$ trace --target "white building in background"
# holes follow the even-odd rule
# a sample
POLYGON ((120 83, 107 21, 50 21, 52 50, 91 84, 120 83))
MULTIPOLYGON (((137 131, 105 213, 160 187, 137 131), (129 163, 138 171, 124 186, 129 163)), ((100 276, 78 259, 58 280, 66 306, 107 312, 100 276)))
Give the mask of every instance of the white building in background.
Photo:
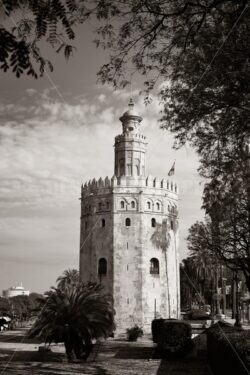
POLYGON ((29 290, 25 290, 23 286, 22 285, 22 281, 19 286, 15 286, 11 287, 6 290, 3 290, 3 294, 2 292, 4 298, 9 298, 18 296, 22 295, 25 296, 29 296, 30 292, 29 290))

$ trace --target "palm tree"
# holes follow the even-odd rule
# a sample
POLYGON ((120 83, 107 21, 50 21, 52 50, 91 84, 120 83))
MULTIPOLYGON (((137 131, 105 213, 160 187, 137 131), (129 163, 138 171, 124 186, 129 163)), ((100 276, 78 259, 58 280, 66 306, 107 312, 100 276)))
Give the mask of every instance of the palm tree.
POLYGON ((215 268, 214 262, 212 262, 211 257, 204 251, 200 251, 195 254, 193 253, 192 252, 191 257, 195 268, 198 285, 199 283, 200 285, 200 292, 204 301, 205 297, 205 284, 208 282, 212 282, 213 278, 214 278, 215 268))
POLYGON ((79 282, 79 271, 75 269, 67 269, 69 270, 65 270, 62 275, 58 277, 56 281, 58 285, 58 288, 64 288, 67 286, 77 285, 79 282))
POLYGON ((169 319, 170 317, 170 296, 169 285, 167 257, 167 250, 170 244, 170 233, 169 233, 166 220, 162 220, 162 224, 158 223, 155 223, 155 230, 151 237, 151 240, 155 247, 162 250, 164 254, 165 259, 166 271, 167 290, 168 302, 168 309, 169 319))
POLYGON ((64 342, 67 357, 69 361, 75 358, 87 358, 92 348, 92 339, 96 339, 109 336, 115 330, 114 319, 114 312, 111 301, 108 296, 101 293, 102 286, 92 283, 84 284, 80 282, 78 285, 72 285, 65 288, 53 288, 47 293, 40 313, 29 333, 29 337, 37 337, 42 341, 49 344, 54 343, 64 342), (85 351, 85 356, 82 355, 85 351))

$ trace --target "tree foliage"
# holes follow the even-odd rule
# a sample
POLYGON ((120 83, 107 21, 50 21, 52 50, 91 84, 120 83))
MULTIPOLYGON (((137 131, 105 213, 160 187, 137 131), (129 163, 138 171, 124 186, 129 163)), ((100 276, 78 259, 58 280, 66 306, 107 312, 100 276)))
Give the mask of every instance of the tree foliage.
POLYGON ((67 269, 69 270, 65 270, 62 275, 57 278, 57 287, 63 289, 67 287, 71 287, 73 285, 78 285, 79 283, 79 274, 78 270, 74 269, 67 269))
POLYGON ((199 256, 200 253, 205 252, 212 259, 217 259, 233 270, 238 270, 243 272, 248 290, 250 290, 250 226, 249 201, 246 189, 244 187, 244 181, 236 180, 233 185, 229 185, 225 184, 217 190, 214 185, 213 190, 213 196, 210 189, 210 196, 205 201, 205 207, 208 213, 206 222, 197 222, 189 229, 188 244, 188 248, 199 256))
POLYGON ((37 73, 36 69, 37 65, 42 76, 46 67, 51 71, 54 70, 51 62, 44 57, 41 51, 41 41, 45 41, 58 52, 63 51, 67 60, 73 52, 74 48, 70 41, 75 38, 74 25, 84 19, 83 13, 86 8, 76 0, 69 0, 65 1, 57 0, 39 0, 41 1, 25 0, 20 1, 14 0, 1 0, 0 9, 3 15, 3 19, 0 25, 0 68, 5 72, 11 69, 14 74, 19 78, 24 73, 37 78, 37 73))
POLYGON ((200 156, 201 164, 200 171, 204 176, 212 178, 232 172, 239 162, 246 159, 242 149, 248 141, 250 133, 248 124, 250 103, 250 94, 248 82, 250 77, 249 53, 248 42, 250 35, 250 12, 248 0, 201 0, 197 1, 179 0, 163 0, 105 1, 85 1, 86 6, 91 9, 89 16, 101 21, 97 34, 96 44, 108 50, 110 54, 109 62, 102 66, 98 74, 100 81, 104 83, 110 83, 117 87, 123 87, 130 83, 130 74, 139 73, 144 79, 146 102, 150 97, 150 92, 160 84, 159 96, 163 106, 161 121, 161 126, 168 129, 174 133, 176 140, 175 146, 179 147, 188 141, 195 147, 200 156))
POLYGON ((10 310, 10 306, 9 302, 6 298, 0 297, 0 314, 1 316, 6 314, 9 315, 11 311, 10 310))
POLYGON ((115 330, 114 319, 114 312, 111 301, 109 296, 104 294, 100 284, 92 283, 84 284, 79 280, 77 284, 74 278, 62 285, 61 283, 69 273, 73 274, 75 270, 67 270, 62 276, 58 278, 58 286, 45 293, 45 297, 40 306, 40 313, 29 333, 29 337, 37 337, 42 341, 46 343, 57 342, 64 342, 67 355, 69 360, 74 356, 81 358, 85 346, 85 355, 88 355, 91 349, 91 340, 109 336, 115 330))

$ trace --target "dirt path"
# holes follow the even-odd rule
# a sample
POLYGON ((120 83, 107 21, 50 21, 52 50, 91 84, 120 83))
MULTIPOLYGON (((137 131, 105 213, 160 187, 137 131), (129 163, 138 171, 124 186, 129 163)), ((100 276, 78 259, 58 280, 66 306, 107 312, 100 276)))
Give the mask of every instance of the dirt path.
POLYGON ((149 341, 140 341, 136 343, 132 343, 112 339, 102 343, 100 350, 95 361, 84 362, 80 363, 67 363, 64 353, 63 345, 53 346, 51 353, 46 353, 38 352, 38 348, 39 344, 34 340, 29 340, 25 338, 25 330, 0 333, 0 375, 53 375, 57 374, 68 375, 76 374, 87 375, 182 375, 211 375, 204 353, 194 357, 178 360, 163 360, 153 357, 153 344, 149 341))

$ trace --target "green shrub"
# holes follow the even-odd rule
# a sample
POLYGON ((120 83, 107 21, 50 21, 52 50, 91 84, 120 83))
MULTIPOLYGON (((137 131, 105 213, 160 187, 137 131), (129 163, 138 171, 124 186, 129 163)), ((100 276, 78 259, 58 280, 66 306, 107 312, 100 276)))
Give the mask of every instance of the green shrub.
POLYGON ((229 375, 241 374, 242 375, 249 374, 250 366, 250 331, 237 328, 229 324, 221 322, 218 322, 208 329, 207 332, 208 356, 209 362, 215 374, 227 373, 229 375))
POLYGON ((152 322, 152 331, 153 341, 158 344, 158 349, 165 354, 179 354, 181 355, 186 353, 191 348, 192 344, 191 338, 192 334, 191 325, 187 322, 171 319, 167 320, 161 319, 157 319, 152 322))
POLYGON ((163 325, 163 322, 166 320, 161 318, 159 319, 154 319, 151 324, 152 338, 154 343, 157 343, 159 339, 159 335, 161 334, 161 330, 163 325))
POLYGON ((135 326, 126 330, 127 336, 128 341, 137 341, 138 338, 143 336, 143 332, 142 328, 141 328, 137 325, 135 325, 135 326))

